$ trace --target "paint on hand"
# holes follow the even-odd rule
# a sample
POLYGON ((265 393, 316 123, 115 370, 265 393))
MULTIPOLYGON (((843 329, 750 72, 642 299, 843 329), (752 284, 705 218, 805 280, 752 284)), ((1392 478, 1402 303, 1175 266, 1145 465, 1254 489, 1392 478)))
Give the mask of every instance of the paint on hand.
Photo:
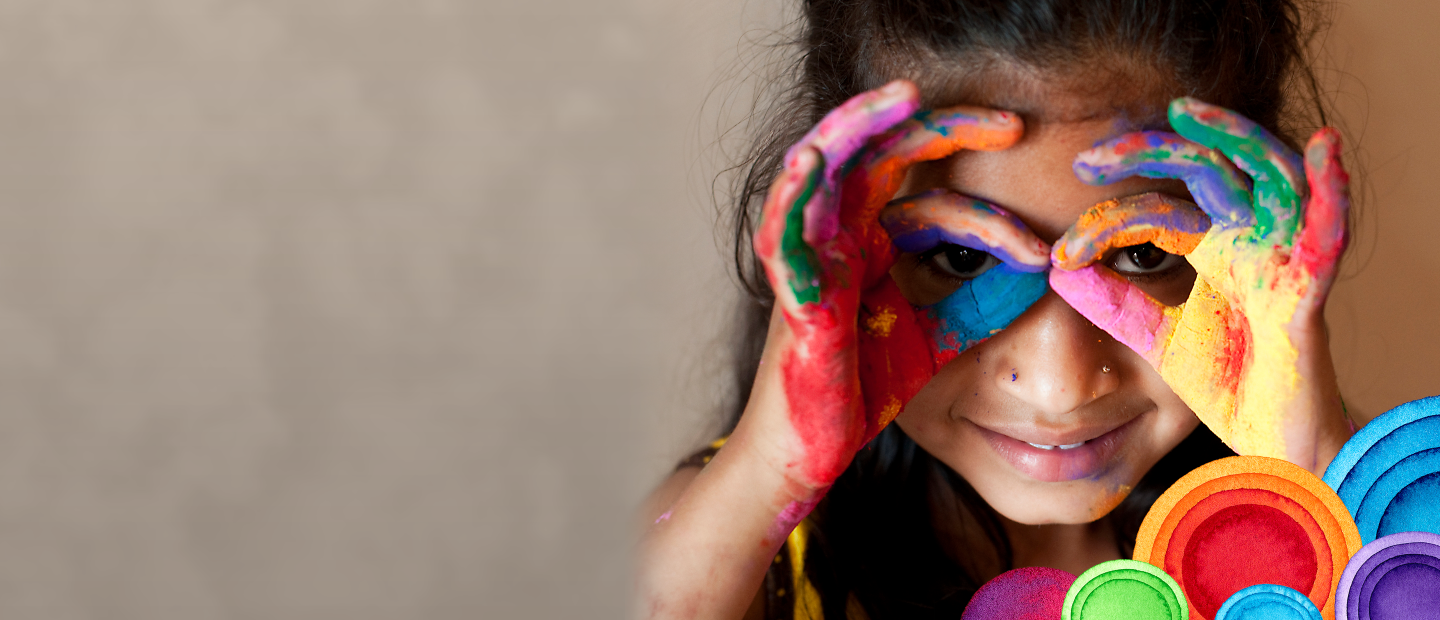
POLYGON ((957 108, 919 113, 919 93, 912 83, 901 81, 858 95, 830 113, 785 154, 783 169, 768 194, 753 244, 794 340, 779 354, 780 372, 798 452, 789 464, 791 478, 815 488, 827 485, 841 474, 857 450, 897 414, 900 408, 935 372, 926 337, 887 274, 896 254, 887 233, 877 224, 879 212, 898 189, 907 168, 918 161, 941 158, 965 148, 997 150, 1016 142, 1024 126, 1016 115, 977 108, 957 108))
POLYGON ((1103 201, 1087 210, 1072 228, 1074 234, 1068 234, 1058 241, 1051 255, 1056 267, 1073 270, 1096 261, 1112 249, 1149 243, 1171 254, 1185 255, 1191 253, 1211 227, 1210 219, 1199 207, 1188 201, 1154 192, 1103 201))
MULTIPOLYGON (((1137 216, 1083 218, 1057 245, 1049 284, 1079 312, 1143 356, 1211 429, 1239 454, 1286 457, 1284 435, 1289 408, 1299 391, 1298 354, 1288 330, 1301 312, 1312 313, 1322 308, 1344 245, 1348 179, 1340 165, 1338 133, 1327 128, 1311 138, 1304 164, 1310 194, 1308 201, 1297 179, 1298 159, 1261 128, 1227 110, 1183 98, 1170 107, 1171 122, 1184 136, 1154 132, 1130 133, 1079 155, 1074 166, 1077 176, 1090 183, 1107 183, 1134 175, 1182 179, 1214 225, 1186 257, 1199 275, 1187 301, 1174 309, 1163 305, 1123 278, 1092 263, 1108 248, 1153 234, 1136 227, 1137 216), (1254 193, 1238 170, 1237 165, 1254 180, 1254 193)), ((1149 217, 1161 228, 1178 227, 1172 240, 1189 242, 1200 225, 1196 218, 1173 219, 1173 215, 1149 217)))

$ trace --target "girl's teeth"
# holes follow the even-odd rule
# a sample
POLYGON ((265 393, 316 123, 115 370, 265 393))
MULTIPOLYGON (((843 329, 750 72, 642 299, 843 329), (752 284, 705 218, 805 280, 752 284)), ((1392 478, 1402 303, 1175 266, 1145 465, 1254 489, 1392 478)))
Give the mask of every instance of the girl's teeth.
POLYGON ((1073 449, 1082 446, 1086 442, 1082 441, 1077 443, 1061 445, 1045 445, 1025 442, 1032 446, 1044 450, 1052 450, 1056 449, 1065 450, 1073 449))

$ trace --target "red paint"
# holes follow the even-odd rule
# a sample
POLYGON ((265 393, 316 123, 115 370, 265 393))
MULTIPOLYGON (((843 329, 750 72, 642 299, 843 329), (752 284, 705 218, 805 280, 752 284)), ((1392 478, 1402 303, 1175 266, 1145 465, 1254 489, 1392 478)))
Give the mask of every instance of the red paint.
POLYGON ((1211 619, 1230 595, 1248 586, 1265 583, 1284 585, 1324 602, 1329 592, 1312 592, 1317 583, 1329 584, 1332 577, 1328 546, 1323 531, 1303 506, 1274 492, 1257 489, 1232 489, 1212 494, 1191 508, 1172 532, 1165 559, 1165 570, 1179 581, 1193 607, 1204 619, 1211 619))

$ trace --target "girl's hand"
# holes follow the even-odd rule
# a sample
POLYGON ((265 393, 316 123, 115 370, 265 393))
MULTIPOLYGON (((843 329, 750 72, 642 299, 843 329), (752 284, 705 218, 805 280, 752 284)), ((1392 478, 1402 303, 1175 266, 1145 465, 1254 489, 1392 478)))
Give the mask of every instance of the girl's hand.
POLYGON ((1226 109, 1184 97, 1173 102, 1168 117, 1180 135, 1158 132, 1131 133, 1080 154, 1074 165, 1077 177, 1099 185, 1131 176, 1183 179, 1210 222, 1207 235, 1198 236, 1207 223, 1181 209, 1162 219, 1132 210, 1084 217, 1056 246, 1050 285, 1078 311, 1144 357, 1211 429, 1237 453, 1285 458, 1317 473, 1323 470, 1350 432, 1340 402, 1323 321, 1323 307, 1347 239, 1348 177, 1341 166, 1339 134, 1324 128, 1309 140, 1304 161, 1260 126, 1226 109), (1176 307, 1166 307, 1111 270, 1090 264, 1108 249, 1148 242, 1172 253, 1186 254, 1198 275, 1188 301, 1176 307))
POLYGON ((897 256, 889 235, 879 224, 879 213, 898 189, 909 166, 917 162, 943 158, 961 149, 996 150, 1011 146, 1024 130, 1018 116, 971 107, 917 113, 919 98, 913 83, 899 81, 859 95, 833 111, 786 154, 783 171, 770 190, 754 244, 777 298, 778 323, 772 326, 757 391, 769 373, 778 373, 788 420, 755 423, 785 436, 765 442, 779 447, 786 477, 815 490, 826 487, 840 475, 859 448, 876 435, 935 372, 927 334, 888 273, 897 256))

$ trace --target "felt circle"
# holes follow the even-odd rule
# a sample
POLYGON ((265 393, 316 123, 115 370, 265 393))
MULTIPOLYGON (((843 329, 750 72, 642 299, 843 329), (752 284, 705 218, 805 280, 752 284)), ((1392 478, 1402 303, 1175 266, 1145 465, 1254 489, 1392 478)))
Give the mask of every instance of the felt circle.
POLYGON ((962 620, 1053 620, 1061 614, 1068 590, 1076 580, 1076 576, 1063 570, 1041 567, 1027 567, 1007 571, 985 583, 974 595, 962 614, 962 620))
POLYGON ((1339 584, 1336 595, 1336 620, 1440 620, 1440 535, 1427 532, 1405 532, 1382 537, 1364 546, 1347 565, 1339 584))
POLYGON ((1091 568, 1077 578, 1066 594, 1061 615, 1061 620, 1189 620, 1188 606, 1179 585, 1172 578, 1156 567, 1146 563, 1123 559, 1105 562, 1091 568))
POLYGON ((1303 593, 1325 616, 1333 611, 1335 586, 1349 558, 1362 546, 1353 521, 1335 492, 1308 471, 1282 460, 1263 457, 1232 457, 1208 463, 1181 478, 1156 501, 1137 534, 1134 559, 1160 567, 1184 587, 1192 617, 1211 619, 1235 592, 1256 584, 1284 585, 1303 593))
POLYGON ((1325 472, 1324 481, 1335 490, 1357 523, 1362 540, 1367 544, 1382 536, 1405 531, 1423 531, 1440 534, 1440 511, 1426 510, 1440 503, 1440 467, 1440 397, 1432 397, 1407 403, 1378 416, 1347 441, 1325 472))
POLYGON ((1191 604, 1201 617, 1212 618, 1227 598, 1246 586, 1262 583, 1286 585, 1324 601, 1328 594, 1331 573, 1339 570, 1328 561, 1329 549, 1323 532, 1310 514, 1296 502, 1268 490, 1252 489, 1232 489, 1207 496, 1186 513, 1174 531, 1167 550, 1165 567, 1180 566, 1179 574, 1173 574, 1181 584, 1191 604), (1263 552, 1238 554, 1234 550, 1254 547, 1255 541, 1264 541, 1263 552))
POLYGON ((1422 477, 1409 484, 1396 495, 1381 519, 1378 527, 1377 536, 1382 536, 1411 531, 1422 531, 1432 533, 1440 533, 1440 520, 1436 516, 1436 510, 1440 505, 1440 470, 1422 477))
POLYGON ((1242 589, 1226 600, 1217 613, 1215 620, 1323 620, 1320 611, 1308 597, 1300 592, 1288 587, 1272 584, 1259 584, 1242 589))

